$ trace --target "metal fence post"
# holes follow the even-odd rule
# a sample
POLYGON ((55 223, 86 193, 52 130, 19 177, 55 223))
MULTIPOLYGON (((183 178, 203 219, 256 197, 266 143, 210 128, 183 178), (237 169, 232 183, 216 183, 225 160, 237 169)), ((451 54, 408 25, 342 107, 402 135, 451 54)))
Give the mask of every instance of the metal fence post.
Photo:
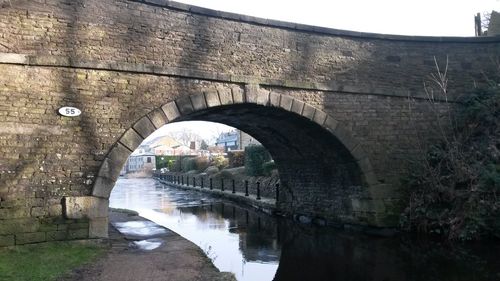
POLYGON ((249 196, 248 189, 248 182, 249 181, 245 180, 245 196, 249 196))
POLYGON ((235 181, 233 178, 232 183, 232 192, 234 195, 235 191, 235 181))
POLYGON ((259 200, 261 199, 260 194, 260 182, 257 181, 256 183, 257 187, 257 195, 256 199, 259 200))

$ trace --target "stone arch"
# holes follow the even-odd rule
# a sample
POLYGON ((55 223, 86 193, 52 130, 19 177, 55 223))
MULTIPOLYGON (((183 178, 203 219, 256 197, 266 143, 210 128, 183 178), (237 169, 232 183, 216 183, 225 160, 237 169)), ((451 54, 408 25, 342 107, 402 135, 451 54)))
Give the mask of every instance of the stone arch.
POLYGON ((310 120, 328 131, 343 144, 357 162, 361 171, 364 182, 368 185, 377 185, 378 181, 368 156, 360 142, 356 141, 349 130, 341 123, 325 112, 293 97, 273 92, 267 92, 267 94, 246 94, 242 91, 234 90, 230 92, 216 91, 210 91, 184 97, 171 101, 152 111, 138 120, 135 124, 124 133, 112 148, 104 160, 92 189, 92 196, 108 199, 112 188, 119 174, 121 168, 125 163, 130 153, 135 150, 145 138, 164 125, 182 120, 182 117, 198 111, 221 106, 228 106, 238 104, 252 104, 282 109, 310 120))
MULTIPOLYGON (((213 90, 179 98, 162 105, 141 118, 126 131, 122 135, 111 149, 103 161, 92 189, 92 197, 101 204, 107 204, 112 189, 119 175, 121 167, 125 164, 128 157, 145 138, 164 125, 173 122, 195 120, 218 121, 205 118, 219 110, 233 109, 237 110, 249 108, 273 112, 284 112, 289 115, 308 124, 313 124, 331 136, 332 140, 337 140, 354 161, 361 180, 358 184, 367 190, 380 185, 369 159, 361 143, 355 140, 350 131, 340 122, 327 113, 304 102, 287 95, 265 90, 256 85, 247 85, 244 90, 235 86, 232 90, 213 90)), ((355 213, 374 213, 372 202, 359 204, 359 197, 370 197, 369 192, 362 191, 363 195, 356 195, 353 202, 348 202, 350 210, 348 215, 333 220, 348 223, 356 223, 372 225, 377 223, 364 219, 357 221, 355 213)), ((105 237, 104 220, 96 229, 102 229, 96 237, 105 237)), ((93 221, 95 226, 99 221, 90 217, 91 233, 93 221)), ((283 212, 289 215, 296 215, 290 212, 283 212)), ((280 163, 276 162, 280 171, 280 163)), ((259 136, 253 135, 260 141, 259 136)), ((289 206, 283 209, 294 208, 289 206)))

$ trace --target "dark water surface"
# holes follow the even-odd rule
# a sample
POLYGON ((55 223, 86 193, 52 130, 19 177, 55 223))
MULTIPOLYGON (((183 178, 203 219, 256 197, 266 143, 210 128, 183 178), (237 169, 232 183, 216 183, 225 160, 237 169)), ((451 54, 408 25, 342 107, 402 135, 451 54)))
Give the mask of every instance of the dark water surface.
POLYGON ((228 201, 197 192, 181 190, 160 184, 152 179, 119 179, 111 195, 110 206, 116 208, 124 208, 136 210, 142 216, 176 232, 199 246, 220 270, 233 272, 238 280, 275 281, 303 280, 376 281, 425 281, 430 280, 449 281, 469 281, 500 280, 500 246, 498 242, 490 242, 486 245, 449 246, 431 242, 420 242, 403 238, 381 238, 346 232, 328 228, 318 228, 294 223, 288 220, 273 217, 234 204, 228 201))

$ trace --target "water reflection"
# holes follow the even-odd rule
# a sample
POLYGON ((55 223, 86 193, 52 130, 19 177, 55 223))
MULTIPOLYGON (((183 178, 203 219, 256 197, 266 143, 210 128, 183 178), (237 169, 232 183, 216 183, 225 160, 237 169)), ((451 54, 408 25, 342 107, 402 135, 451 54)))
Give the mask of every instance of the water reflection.
POLYGON ((278 281, 309 280, 320 281, 324 280, 381 281, 473 281, 500 280, 500 246, 498 242, 491 242, 487 245, 461 245, 449 246, 428 241, 422 242, 404 238, 380 238, 326 228, 315 228, 272 217, 219 200, 200 193, 180 190, 163 186, 150 179, 142 180, 120 179, 112 194, 110 203, 111 207, 134 209, 143 216, 176 232, 200 246, 220 270, 234 272, 239 280, 278 281))
POLYGON ((430 241, 424 241, 420 242, 402 237, 396 238, 383 238, 369 237, 355 233, 337 232, 327 229, 313 229, 299 226, 285 221, 281 221, 282 228, 286 230, 281 256, 281 261, 274 280, 339 280, 410 281, 445 280, 462 281, 485 280, 500 280, 500 261, 497 257, 500 249, 498 243, 490 245, 476 245, 472 246, 458 245, 452 246, 430 241))

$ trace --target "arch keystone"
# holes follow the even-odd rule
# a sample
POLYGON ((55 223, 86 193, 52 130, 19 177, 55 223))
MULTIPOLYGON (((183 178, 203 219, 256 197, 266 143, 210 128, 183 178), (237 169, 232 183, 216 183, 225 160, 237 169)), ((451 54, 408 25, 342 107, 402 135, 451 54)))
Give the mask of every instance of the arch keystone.
POLYGON ((259 88, 260 88, 258 84, 246 84, 245 86, 245 90, 246 102, 249 103, 253 103, 257 104, 258 102, 259 88))

